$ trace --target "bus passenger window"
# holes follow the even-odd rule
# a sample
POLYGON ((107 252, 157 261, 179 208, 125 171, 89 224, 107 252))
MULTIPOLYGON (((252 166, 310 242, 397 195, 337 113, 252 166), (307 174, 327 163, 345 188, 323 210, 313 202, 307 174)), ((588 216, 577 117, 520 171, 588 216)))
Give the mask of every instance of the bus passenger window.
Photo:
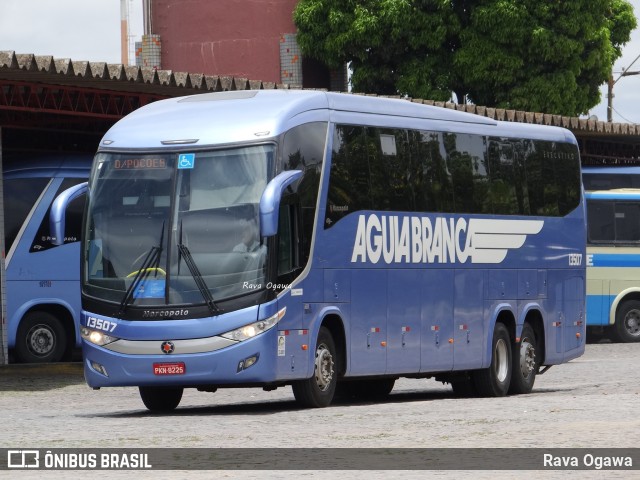
POLYGON ((4 180, 5 226, 5 248, 7 252, 10 250, 23 224, 42 192, 49 182, 49 178, 16 178, 4 180))

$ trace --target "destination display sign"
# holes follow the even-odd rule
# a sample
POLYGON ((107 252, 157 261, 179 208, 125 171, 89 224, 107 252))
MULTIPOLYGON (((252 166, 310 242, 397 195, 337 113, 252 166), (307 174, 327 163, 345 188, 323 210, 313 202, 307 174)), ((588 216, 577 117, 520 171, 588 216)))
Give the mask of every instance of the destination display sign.
POLYGON ((154 169, 163 169, 167 168, 167 162, 165 158, 131 158, 129 159, 115 159, 113 163, 115 170, 131 170, 154 169))

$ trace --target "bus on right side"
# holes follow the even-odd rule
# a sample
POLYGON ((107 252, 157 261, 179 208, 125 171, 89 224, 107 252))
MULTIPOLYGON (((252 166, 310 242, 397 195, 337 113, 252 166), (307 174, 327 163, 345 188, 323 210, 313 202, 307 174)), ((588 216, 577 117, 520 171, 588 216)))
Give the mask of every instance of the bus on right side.
POLYGON ((640 187, 640 167, 585 167, 583 171, 587 216, 588 233, 587 238, 587 325, 589 333, 596 338, 606 336, 615 341, 626 342, 640 342, 640 187))

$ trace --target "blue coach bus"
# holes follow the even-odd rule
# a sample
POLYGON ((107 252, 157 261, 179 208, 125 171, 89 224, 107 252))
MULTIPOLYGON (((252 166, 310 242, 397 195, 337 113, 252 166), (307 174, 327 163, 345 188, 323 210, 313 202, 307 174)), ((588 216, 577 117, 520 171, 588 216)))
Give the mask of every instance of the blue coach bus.
POLYGON ((57 246, 51 242, 51 233, 49 229, 49 215, 51 204, 58 194, 72 186, 87 181, 91 167, 92 155, 44 155, 14 158, 7 156, 4 160, 4 168, 5 272, 7 334, 9 350, 18 362, 40 363, 71 359, 73 347, 80 347, 79 320, 80 315, 79 258, 84 198, 79 198, 70 204, 67 214, 67 230, 63 239, 64 245, 57 246))
MULTIPOLYGON (((295 398, 304 406, 325 407, 336 395, 386 396, 398 377, 431 378, 450 383, 458 394, 492 396, 530 392, 539 370, 580 356, 584 351, 585 260, 586 231, 578 148, 575 138, 565 129, 496 121, 467 113, 399 100, 312 91, 236 91, 169 99, 145 106, 118 122, 102 139, 91 173, 83 239, 81 273, 83 358, 86 379, 90 387, 137 386, 147 409, 166 412, 178 407, 185 387, 212 392, 221 387, 260 386, 268 390, 291 384, 295 398)), ((64 218, 52 218, 62 229, 64 218)))

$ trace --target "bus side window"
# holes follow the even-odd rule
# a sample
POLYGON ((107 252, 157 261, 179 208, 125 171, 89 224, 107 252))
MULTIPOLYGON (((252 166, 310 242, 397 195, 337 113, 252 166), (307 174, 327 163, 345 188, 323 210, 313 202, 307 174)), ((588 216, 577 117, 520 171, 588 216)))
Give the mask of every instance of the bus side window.
MULTIPOLYGON (((299 265, 302 269, 310 257, 312 234, 315 222, 315 214, 320 185, 320 177, 322 168, 327 132, 327 124, 323 122, 312 122, 307 124, 303 124, 293 128, 285 134, 282 152, 282 170, 300 170, 304 172, 302 178, 291 186, 291 190, 295 193, 295 206, 291 207, 297 212, 295 218, 299 220, 295 225, 299 230, 297 234, 301 245, 295 247, 298 251, 299 265)), ((282 214, 279 219, 282 221, 282 214)))
POLYGON ((627 243, 637 243, 640 239, 640 205, 623 202, 618 202, 615 207, 616 237, 616 241, 627 243))
POLYGON ((614 216, 614 206, 613 202, 606 202, 594 201, 588 200, 587 206, 588 243, 597 243, 615 240, 615 231, 613 222, 614 216))
POLYGON ((5 228, 5 248, 7 252, 11 249, 12 245, 35 203, 49 182, 49 178, 12 178, 4 180, 5 228))
POLYGON ((278 255, 277 259, 278 269, 278 277, 281 277, 292 272, 297 266, 296 258, 295 231, 295 209, 293 204, 280 205, 278 235, 278 255))
POLYGON ((331 228, 334 224, 351 213, 362 210, 372 209, 370 167, 367 152, 370 141, 365 136, 365 131, 364 127, 345 125, 335 126, 328 195, 324 223, 324 229, 331 228))

